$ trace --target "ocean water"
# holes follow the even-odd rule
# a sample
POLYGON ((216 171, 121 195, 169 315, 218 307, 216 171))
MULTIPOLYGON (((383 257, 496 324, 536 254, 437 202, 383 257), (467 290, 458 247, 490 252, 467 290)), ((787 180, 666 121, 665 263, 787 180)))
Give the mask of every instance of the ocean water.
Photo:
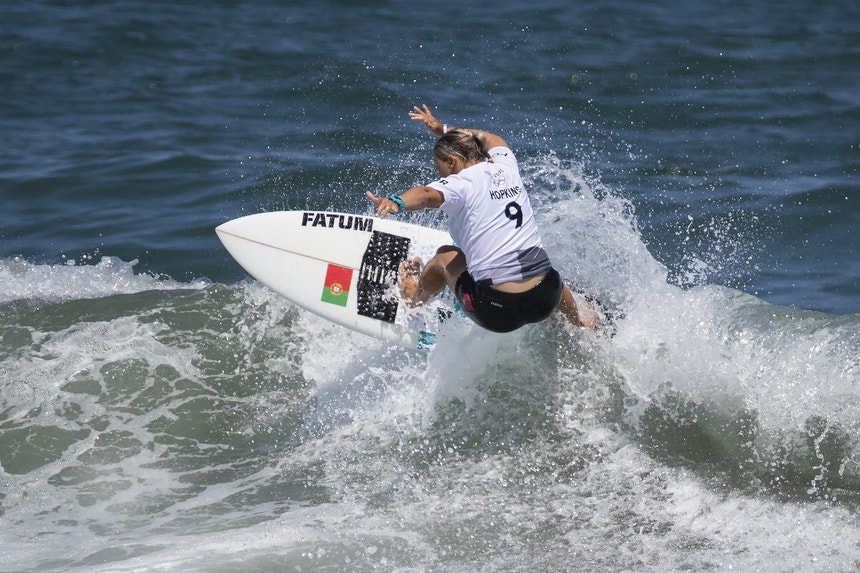
MULTIPOLYGON (((0 571, 857 571, 860 561, 860 11, 856 2, 582 2, 550 1, 424 6, 400 1, 180 2, 38 0, 5 6, 0 31, 0 571), (433 178, 432 139, 406 112, 424 102, 448 123, 500 132, 518 153, 548 251, 566 279, 619 311, 614 334, 582 332, 554 319, 504 336, 452 324, 430 351, 398 349, 334 326, 290 304, 244 274, 215 238, 214 227, 231 218, 272 209, 325 209, 369 213, 365 190, 387 194, 433 178)), ((408 220, 444 228, 439 213, 420 213, 408 220)))

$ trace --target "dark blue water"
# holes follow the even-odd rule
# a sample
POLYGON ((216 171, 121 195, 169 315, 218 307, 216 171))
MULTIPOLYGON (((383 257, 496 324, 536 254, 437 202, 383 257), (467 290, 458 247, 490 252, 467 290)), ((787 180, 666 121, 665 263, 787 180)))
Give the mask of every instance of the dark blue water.
MULTIPOLYGON (((0 38, 0 569, 12 571, 482 570, 694 570, 851 571, 859 567, 860 409, 860 8, 854 2, 658 2, 509 2, 421 7, 405 2, 137 2, 24 2, 4 8, 0 38), (551 321, 506 337, 454 330, 430 352, 402 353, 309 316, 247 277, 214 237, 214 226, 234 217, 274 209, 325 209, 369 213, 365 190, 388 194, 434 177, 431 136, 406 117, 413 104, 428 103, 444 122, 500 132, 518 153, 550 255, 567 279, 624 311, 615 338, 588 335, 551 321)), ((413 215, 413 221, 444 227, 438 215, 413 215)))

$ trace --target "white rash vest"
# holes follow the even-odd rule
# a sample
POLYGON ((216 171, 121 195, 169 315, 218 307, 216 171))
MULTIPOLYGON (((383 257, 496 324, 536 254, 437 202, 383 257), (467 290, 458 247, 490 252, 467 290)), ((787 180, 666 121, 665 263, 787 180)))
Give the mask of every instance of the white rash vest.
POLYGON ((440 208, 449 216, 449 233, 465 254, 468 270, 478 284, 499 284, 545 274, 551 269, 551 264, 540 239, 529 199, 520 176, 517 161, 512 151, 505 147, 495 147, 488 152, 492 160, 471 166, 427 185, 443 193, 444 200, 440 208))

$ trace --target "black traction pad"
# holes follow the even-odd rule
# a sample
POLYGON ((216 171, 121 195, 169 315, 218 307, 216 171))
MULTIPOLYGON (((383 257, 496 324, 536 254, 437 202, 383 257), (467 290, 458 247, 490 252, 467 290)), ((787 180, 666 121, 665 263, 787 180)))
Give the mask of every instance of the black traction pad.
POLYGON ((411 240, 405 237, 377 231, 373 231, 369 244, 362 258, 358 281, 358 314, 379 320, 394 323, 400 298, 396 288, 398 267, 407 257, 411 240))

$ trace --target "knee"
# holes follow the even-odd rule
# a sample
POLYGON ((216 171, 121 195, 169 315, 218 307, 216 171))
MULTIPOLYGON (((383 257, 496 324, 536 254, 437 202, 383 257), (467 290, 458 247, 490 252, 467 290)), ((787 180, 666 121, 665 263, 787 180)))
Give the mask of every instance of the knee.
POLYGON ((452 268, 461 267, 461 265, 465 271, 465 255, 459 248, 451 245, 448 245, 438 248, 437 251, 431 262, 439 267, 450 271, 452 268))
POLYGON ((457 256, 457 255, 462 253, 461 249, 453 245, 443 245, 437 249, 436 254, 437 257, 442 257, 444 258, 457 256))
POLYGON ((448 245, 438 248, 435 256, 426 264, 433 272, 437 272, 444 276, 446 283, 451 284, 466 270, 466 261, 464 253, 458 247, 448 245))

